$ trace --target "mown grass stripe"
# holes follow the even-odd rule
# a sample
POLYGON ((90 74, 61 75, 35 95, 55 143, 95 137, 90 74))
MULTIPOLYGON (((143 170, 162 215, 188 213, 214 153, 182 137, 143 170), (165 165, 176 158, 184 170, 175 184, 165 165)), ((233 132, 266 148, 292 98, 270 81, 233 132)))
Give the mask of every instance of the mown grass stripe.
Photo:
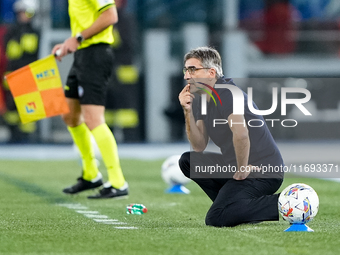
POLYGON ((16 178, 7 175, 1 172, 0 173, 0 178, 4 181, 18 188, 27 193, 29 193, 44 199, 48 202, 53 204, 58 203, 66 203, 70 201, 64 197, 60 196, 55 193, 45 190, 34 184, 25 182, 16 178))
MULTIPOLYGON (((32 194, 39 197, 44 199, 49 203, 57 204, 58 206, 62 206, 70 209, 77 210, 86 210, 89 208, 87 207, 82 205, 78 203, 79 204, 69 203, 71 202, 67 199, 63 197, 59 196, 52 192, 45 190, 34 184, 28 183, 20 180, 16 178, 12 177, 0 172, 0 178, 4 181, 18 188, 27 193, 32 194)), ((102 219, 108 219, 109 217, 105 215, 99 215, 91 213, 87 214, 82 214, 85 216, 94 220, 93 218, 102 219)), ((128 224, 124 222, 111 222, 113 223, 109 223, 110 224, 128 224)), ((97 223, 109 224, 108 223, 100 222, 97 223)))

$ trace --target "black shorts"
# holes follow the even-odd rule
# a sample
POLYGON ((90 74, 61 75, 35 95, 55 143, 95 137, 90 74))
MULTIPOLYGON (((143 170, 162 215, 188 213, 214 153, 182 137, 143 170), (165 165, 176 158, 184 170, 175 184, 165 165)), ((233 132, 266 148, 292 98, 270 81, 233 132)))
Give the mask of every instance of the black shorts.
POLYGON ((76 51, 74 55, 74 61, 69 73, 65 88, 65 96, 68 98, 79 99, 80 104, 106 105, 106 95, 109 84, 109 81, 113 67, 113 55, 112 50, 108 44, 96 44, 80 50, 76 51))

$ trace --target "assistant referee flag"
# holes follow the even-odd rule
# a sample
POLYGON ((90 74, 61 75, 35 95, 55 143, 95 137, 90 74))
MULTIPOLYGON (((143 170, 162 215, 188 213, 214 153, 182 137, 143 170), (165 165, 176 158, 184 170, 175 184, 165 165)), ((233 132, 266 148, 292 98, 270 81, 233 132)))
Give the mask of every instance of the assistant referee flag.
POLYGON ((54 56, 50 54, 50 56, 34 62, 15 71, 7 75, 6 78, 11 92, 13 96, 22 123, 27 123, 62 114, 68 113, 69 109, 67 105, 57 64, 54 56))

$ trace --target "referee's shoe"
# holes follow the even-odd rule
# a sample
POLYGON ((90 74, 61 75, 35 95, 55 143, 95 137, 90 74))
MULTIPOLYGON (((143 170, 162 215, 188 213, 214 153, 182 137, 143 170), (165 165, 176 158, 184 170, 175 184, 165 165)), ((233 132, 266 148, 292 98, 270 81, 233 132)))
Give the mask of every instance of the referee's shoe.
POLYGON ((110 198, 117 198, 115 199, 122 198, 126 198, 128 195, 128 184, 126 181, 122 188, 117 189, 113 187, 112 187, 111 183, 108 182, 104 184, 104 188, 99 191, 99 194, 94 195, 92 196, 88 196, 89 199, 93 199, 110 198))
POLYGON ((80 176, 77 180, 79 181, 74 185, 63 189, 63 192, 67 194, 75 194, 83 191, 92 189, 97 188, 103 185, 102 176, 103 175, 99 172, 98 171, 97 177, 90 181, 85 180, 81 177, 80 176))

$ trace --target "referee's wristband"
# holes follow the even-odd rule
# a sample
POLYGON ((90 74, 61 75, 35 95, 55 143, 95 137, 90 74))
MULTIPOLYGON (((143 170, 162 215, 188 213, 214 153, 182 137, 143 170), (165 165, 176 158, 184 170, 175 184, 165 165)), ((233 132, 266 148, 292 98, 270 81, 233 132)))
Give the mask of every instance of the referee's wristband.
POLYGON ((84 38, 82 34, 81 33, 77 33, 75 37, 76 37, 76 39, 79 43, 80 45, 84 40, 84 38))

